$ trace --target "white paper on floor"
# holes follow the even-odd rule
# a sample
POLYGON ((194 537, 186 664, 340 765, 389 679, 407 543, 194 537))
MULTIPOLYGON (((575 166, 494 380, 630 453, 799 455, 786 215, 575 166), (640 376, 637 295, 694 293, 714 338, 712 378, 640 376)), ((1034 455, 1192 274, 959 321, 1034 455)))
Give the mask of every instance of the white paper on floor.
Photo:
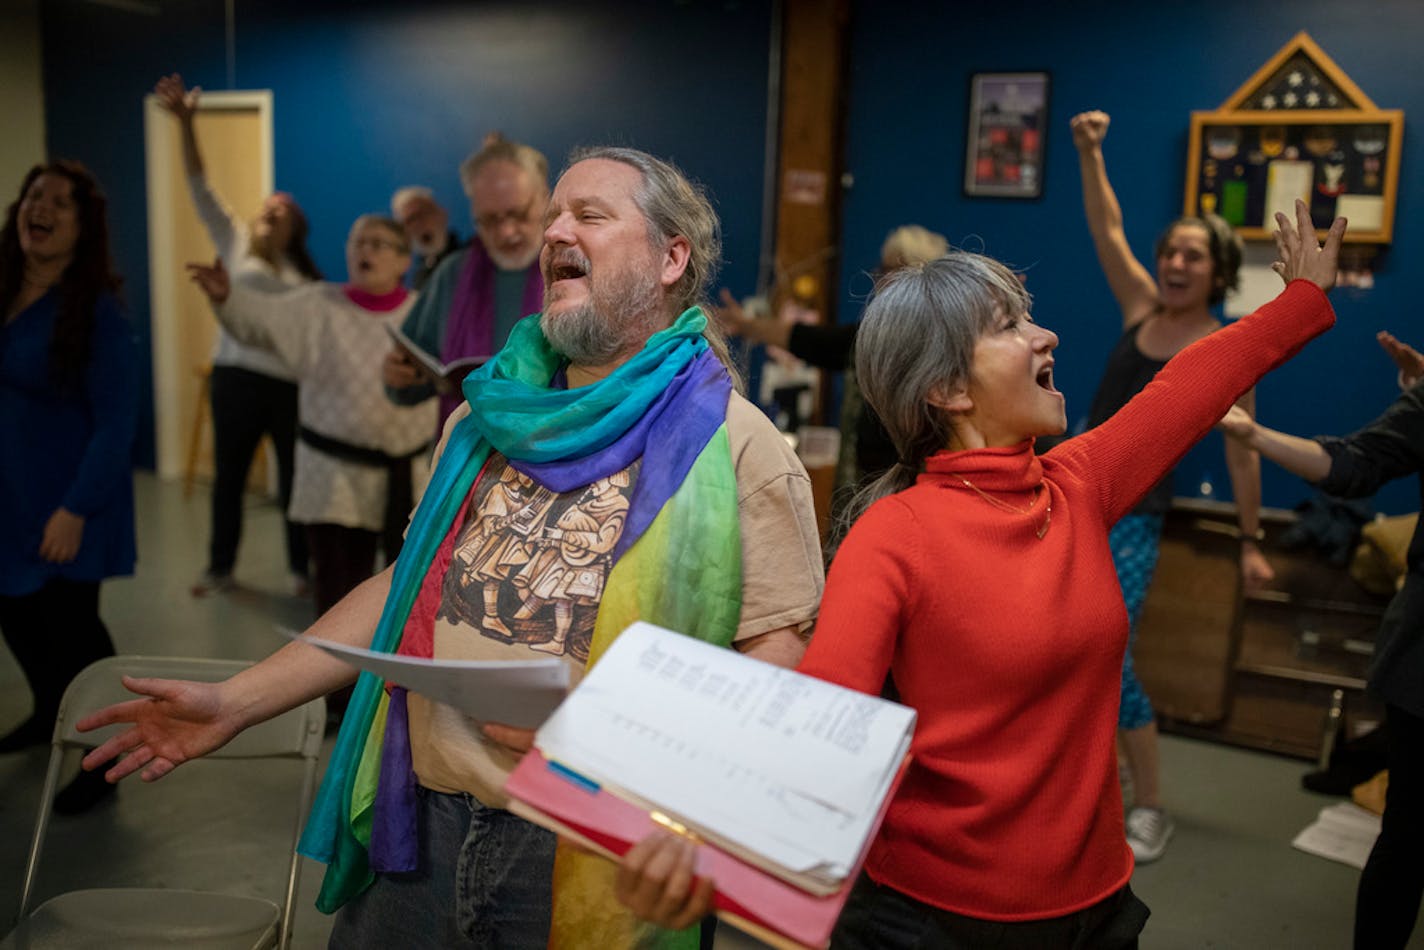
POLYGON ((1381 818, 1347 800, 1321 809, 1317 819, 1297 835, 1291 844, 1297 849, 1359 868, 1363 868, 1380 830, 1381 818))

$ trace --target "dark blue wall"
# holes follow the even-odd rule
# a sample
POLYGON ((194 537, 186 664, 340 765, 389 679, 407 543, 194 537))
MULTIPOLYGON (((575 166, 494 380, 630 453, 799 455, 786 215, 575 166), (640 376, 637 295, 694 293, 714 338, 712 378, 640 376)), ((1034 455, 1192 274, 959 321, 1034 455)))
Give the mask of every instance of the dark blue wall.
MULTIPOLYGON (((1215 109, 1298 31, 1304 29, 1380 107, 1404 109, 1406 126, 1394 243, 1371 291, 1336 291, 1339 325, 1259 386, 1259 415, 1265 423, 1301 434, 1348 432, 1372 419, 1395 396, 1394 371, 1372 338, 1382 328, 1424 344, 1412 278, 1424 248, 1424 141, 1418 132, 1424 119, 1424 5, 1414 0, 1379 0, 1361 5, 1315 0, 1278 4, 1257 0, 1195 8, 1112 0, 1094 4, 1028 2, 1008 5, 887 2, 856 4, 851 29, 847 166, 855 181, 844 202, 843 319, 853 319, 870 284, 863 271, 875 262, 881 239, 895 225, 914 221, 946 234, 953 242, 1026 268, 1037 319, 1062 337, 1055 376, 1068 398, 1069 424, 1086 412, 1106 356, 1120 329, 1120 316, 1100 272, 1083 219, 1077 165, 1067 121, 1078 111, 1101 107, 1113 117, 1105 152, 1133 248, 1150 266, 1151 244, 1160 229, 1181 211, 1190 111, 1215 109), (1042 70, 1052 73, 1045 195, 1038 201, 971 199, 962 194, 968 85, 974 71, 1042 70)), ((1230 497, 1218 437, 1214 434, 1178 468, 1178 492, 1187 495, 1207 472, 1221 497, 1230 497)), ((1289 508, 1310 492, 1304 484, 1266 462, 1263 466, 1266 503, 1289 508)), ((1381 509, 1416 510, 1419 498, 1414 484, 1395 484, 1378 497, 1381 509)))
MULTIPOLYGON (((1192 12, 1117 0, 1088 6, 1034 1, 1005 7, 986 4, 855 3, 851 25, 846 155, 855 183, 844 202, 841 319, 855 318, 881 238, 894 225, 916 221, 1028 270, 1040 320, 1061 333, 1058 379, 1068 396, 1070 422, 1084 413, 1119 321, 1082 222, 1076 163, 1066 123, 1077 110, 1102 107, 1114 116, 1106 152, 1135 250, 1147 256, 1157 231, 1180 210, 1189 112, 1216 107, 1298 30, 1305 29, 1381 107, 1405 109, 1407 120, 1395 242, 1372 290, 1336 292, 1339 327, 1261 385, 1260 414, 1265 422, 1303 433, 1349 431, 1371 418, 1393 395, 1392 375, 1372 339, 1379 327, 1424 341, 1406 286, 1410 265, 1424 249, 1424 180, 1416 174, 1424 114, 1424 7, 1415 0, 1375 0, 1367 6, 1301 0, 1288 8, 1255 0, 1192 12), (1047 68, 1053 76, 1045 197, 1038 201, 967 199, 961 193, 967 86, 972 72, 1047 68)), ((339 278, 345 229, 357 213, 383 209, 393 188, 411 182, 430 183, 468 229, 454 166, 490 127, 531 142, 558 162, 572 145, 613 141, 669 155, 710 186, 724 218, 727 256, 723 282, 738 289, 754 287, 758 246, 770 0, 543 0, 539 2, 285 2, 237 0, 237 86, 275 91, 276 185, 296 194, 312 215, 318 263, 339 278)), ((222 0, 163 1, 155 18, 74 0, 50 0, 42 6, 49 152, 80 157, 94 168, 111 193, 118 254, 136 323, 145 337, 149 325, 141 100, 159 74, 173 69, 211 90, 226 86, 222 0)), ((1183 493, 1204 475, 1228 492, 1215 435, 1179 469, 1183 493)), ((1307 492, 1298 481, 1267 465, 1266 502, 1291 506, 1307 492)), ((1386 509, 1415 507, 1413 489, 1402 486, 1381 496, 1386 509)), ((150 434, 139 455, 152 460, 150 434)))
MULTIPOLYGON (((488 130, 495 128, 544 150, 556 169, 573 145, 629 144, 672 159, 708 187, 723 218, 727 256, 722 276, 733 286, 754 286, 759 246, 770 10, 767 2, 672 0, 544 0, 540 2, 287 2, 236 0, 236 87, 274 90, 275 185, 296 195, 313 222, 312 246, 319 264, 335 280, 345 275, 343 244, 349 223, 362 212, 385 211, 394 188, 418 182, 434 187, 464 234, 471 226, 455 169, 488 130)), ((214 90, 226 87, 223 0, 162 1, 153 17, 74 0, 50 0, 42 5, 47 133, 50 154, 80 158, 94 169, 110 194, 118 264, 127 278, 127 299, 148 356, 149 312, 146 210, 141 101, 161 74, 179 70, 188 82, 214 90)), ((153 463, 151 424, 143 434, 138 458, 153 463)))

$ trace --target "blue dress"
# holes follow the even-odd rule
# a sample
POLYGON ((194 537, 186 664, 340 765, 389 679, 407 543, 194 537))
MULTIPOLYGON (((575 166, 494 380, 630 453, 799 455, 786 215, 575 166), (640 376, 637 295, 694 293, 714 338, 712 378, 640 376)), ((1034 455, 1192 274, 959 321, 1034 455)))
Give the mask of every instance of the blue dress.
POLYGON ((76 383, 59 386, 50 372, 50 347, 58 310, 59 294, 53 289, 0 329, 0 526, 0 596, 23 596, 39 591, 51 578, 92 582, 132 573, 135 560, 132 454, 138 407, 138 355, 132 331, 115 298, 104 294, 97 302, 89 363, 76 383), (39 550, 46 522, 59 506, 85 518, 80 550, 72 562, 56 565, 40 559, 39 550))

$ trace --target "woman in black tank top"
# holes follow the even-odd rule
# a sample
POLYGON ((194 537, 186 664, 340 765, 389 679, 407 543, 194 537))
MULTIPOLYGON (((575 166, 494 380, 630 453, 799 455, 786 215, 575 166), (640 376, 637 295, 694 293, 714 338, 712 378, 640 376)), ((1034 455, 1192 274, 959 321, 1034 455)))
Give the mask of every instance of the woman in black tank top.
MULTIPOLYGON (((1121 209, 1107 177, 1102 147, 1110 119, 1104 112, 1084 112, 1071 120, 1074 143, 1079 153, 1085 212, 1099 261, 1122 314, 1123 334, 1110 356, 1090 411, 1089 428, 1108 418, 1142 389, 1172 355, 1221 326, 1212 311, 1236 285, 1242 250, 1241 241, 1221 218, 1210 215, 1183 218, 1171 223, 1155 246, 1155 276, 1134 256, 1126 240, 1121 209)), ((1135 796, 1127 817, 1127 839, 1140 863, 1160 858, 1173 831, 1172 823, 1163 810, 1159 792, 1157 732, 1151 706, 1133 671, 1131 641, 1124 663, 1119 733, 1135 796)), ((1133 632, 1155 567, 1163 516, 1170 507, 1172 490, 1169 477, 1113 529, 1110 541, 1133 632)), ((1268 584, 1275 575, 1258 546, 1260 494, 1259 455, 1228 439, 1227 462, 1241 530, 1241 568, 1243 584, 1250 590, 1268 584)), ((1239 405, 1254 413, 1254 393, 1247 393, 1239 405)))

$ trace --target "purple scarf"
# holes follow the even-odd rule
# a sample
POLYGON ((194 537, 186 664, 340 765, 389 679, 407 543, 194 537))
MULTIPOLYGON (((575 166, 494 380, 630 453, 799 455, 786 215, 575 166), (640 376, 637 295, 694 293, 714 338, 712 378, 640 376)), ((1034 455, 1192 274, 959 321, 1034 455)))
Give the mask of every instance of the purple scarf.
MULTIPOLYGON (((469 253, 458 280, 446 323, 446 330, 441 352, 441 361, 447 363, 464 357, 488 357, 494 354, 495 304, 494 289, 496 266, 477 235, 469 246, 469 253)), ((543 305, 543 277, 536 261, 527 271, 520 311, 522 316, 539 312, 543 305)), ((457 387, 453 392, 440 396, 440 426, 465 398, 457 387)))

